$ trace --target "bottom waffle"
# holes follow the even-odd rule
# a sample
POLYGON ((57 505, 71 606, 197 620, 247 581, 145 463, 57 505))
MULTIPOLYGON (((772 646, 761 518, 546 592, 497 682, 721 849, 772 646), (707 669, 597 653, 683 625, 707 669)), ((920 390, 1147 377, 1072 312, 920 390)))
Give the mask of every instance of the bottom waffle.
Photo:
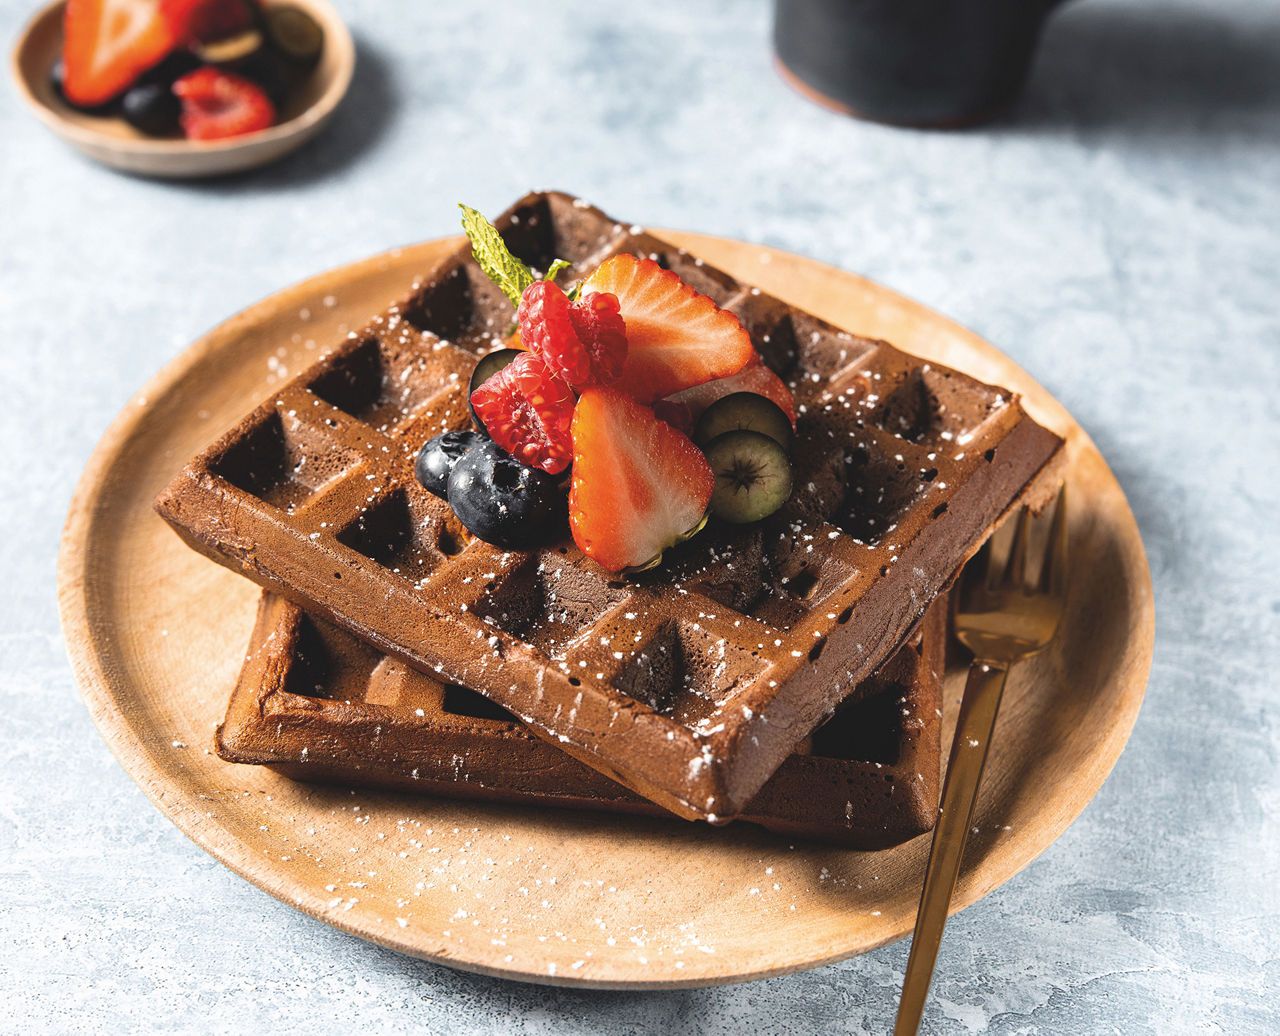
MULTIPOLYGON (((262 764, 295 779, 404 790, 444 796, 659 816, 671 815, 530 733, 509 713, 471 690, 434 680, 268 592, 262 598, 245 662, 217 737, 217 754, 228 762, 262 764)), ((817 839, 863 850, 888 848, 933 828, 939 789, 941 679, 945 662, 945 601, 934 604, 913 634, 850 699, 782 764, 740 817, 782 835, 817 839)))

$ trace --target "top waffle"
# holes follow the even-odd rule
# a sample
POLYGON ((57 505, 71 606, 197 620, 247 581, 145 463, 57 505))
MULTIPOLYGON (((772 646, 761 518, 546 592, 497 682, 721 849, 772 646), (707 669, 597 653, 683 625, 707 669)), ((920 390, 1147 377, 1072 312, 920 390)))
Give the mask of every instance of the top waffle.
POLYGON ((633 581, 618 580, 580 553, 570 541, 532 553, 505 552, 468 537, 444 502, 422 491, 412 477, 414 455, 427 437, 467 424, 466 385, 477 357, 502 343, 513 309, 461 247, 393 306, 285 386, 184 468, 156 501, 157 509, 191 545, 411 664, 483 693, 582 761, 684 816, 717 819, 738 814, 793 748, 898 645, 929 604, 1055 456, 1062 441, 1032 421, 1011 394, 875 341, 856 337, 717 271, 681 250, 563 194, 529 194, 495 222, 513 252, 536 270, 560 256, 574 263, 565 279, 584 276, 614 253, 647 254, 739 316, 766 362, 792 386, 800 414, 793 454, 795 491, 783 511, 752 527, 709 526, 655 572, 633 581))

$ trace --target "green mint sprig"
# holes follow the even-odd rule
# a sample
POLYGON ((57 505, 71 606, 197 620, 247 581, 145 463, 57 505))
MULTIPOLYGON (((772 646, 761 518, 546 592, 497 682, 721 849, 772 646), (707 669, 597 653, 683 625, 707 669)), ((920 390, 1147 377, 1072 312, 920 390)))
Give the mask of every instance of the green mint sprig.
MULTIPOLYGON (((538 279, 529 267, 512 254, 497 229, 478 211, 460 203, 459 207, 462 211, 462 227, 471 243, 474 258, 488 278, 518 307, 525 289, 538 279)), ((571 264, 563 259, 555 259, 543 279, 552 281, 571 264)), ((576 298, 580 289, 576 286, 570 294, 570 298, 576 298)))

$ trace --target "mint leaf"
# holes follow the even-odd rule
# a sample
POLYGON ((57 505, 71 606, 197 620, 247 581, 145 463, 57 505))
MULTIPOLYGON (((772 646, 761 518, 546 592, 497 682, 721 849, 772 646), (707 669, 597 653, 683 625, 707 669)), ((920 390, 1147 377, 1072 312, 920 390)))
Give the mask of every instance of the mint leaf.
POLYGON ((559 274, 559 273, 573 265, 570 262, 562 259, 555 259, 552 263, 546 274, 544 279, 549 282, 553 282, 559 274))
POLYGON ((535 279, 530 269, 512 254, 496 228, 479 212, 461 203, 463 228, 472 245, 474 258, 491 281, 503 291, 514 305, 518 306, 524 291, 535 279))

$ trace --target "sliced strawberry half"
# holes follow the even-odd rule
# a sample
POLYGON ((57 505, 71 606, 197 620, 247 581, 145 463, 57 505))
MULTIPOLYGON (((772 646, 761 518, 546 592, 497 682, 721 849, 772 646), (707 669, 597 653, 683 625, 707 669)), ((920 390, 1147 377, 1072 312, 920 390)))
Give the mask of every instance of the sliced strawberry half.
POLYGON ((719 399, 734 393, 745 391, 764 396, 778 405, 788 417, 794 430, 797 415, 793 395, 779 376, 764 364, 756 352, 751 362, 739 372, 724 378, 714 380, 677 393, 662 402, 683 404, 688 407, 695 423, 704 410, 719 399))
POLYGON ((611 386, 585 390, 578 402, 572 422, 573 474, 569 500, 570 527, 575 542, 584 553, 612 572, 647 567, 659 561, 664 550, 694 534, 702 525, 715 484, 715 476, 705 457, 689 438, 655 416, 653 410, 611 386))
POLYGON ((253 24, 254 14, 248 0, 159 0, 160 13, 168 22, 179 44, 204 43, 213 42, 249 28, 253 24))
POLYGON ((526 352, 492 375, 472 392, 470 399, 476 413, 495 442, 522 463, 554 474, 565 470, 574 454, 570 428, 574 412, 574 397, 568 385, 550 370, 536 353, 526 352))
POLYGON ((651 259, 622 254, 606 261, 583 284, 584 291, 608 292, 618 297, 629 349, 621 380, 630 395, 643 402, 650 402, 684 389, 733 374, 747 364, 753 353, 752 342, 737 317, 721 308, 651 259))
POLYGON ((162 16, 154 0, 67 0, 64 17, 64 91, 68 99, 77 105, 89 107, 104 103, 128 88, 145 71, 155 65, 173 49, 177 42, 168 21, 162 16))
POLYGON ((177 80, 171 89, 182 102, 181 124, 186 137, 195 140, 213 140, 238 136, 268 128, 274 123, 276 115, 274 107, 264 91, 254 83, 206 65, 177 80))

